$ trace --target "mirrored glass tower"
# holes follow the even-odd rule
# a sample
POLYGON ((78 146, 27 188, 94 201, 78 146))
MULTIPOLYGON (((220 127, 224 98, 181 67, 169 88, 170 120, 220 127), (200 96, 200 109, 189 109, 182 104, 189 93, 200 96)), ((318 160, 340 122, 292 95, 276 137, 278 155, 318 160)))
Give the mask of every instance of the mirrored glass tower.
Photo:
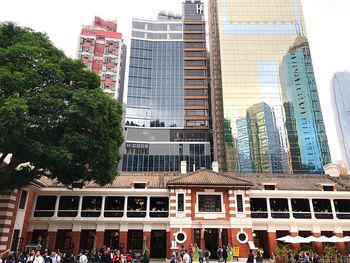
POLYGON ((334 109, 336 115, 335 120, 337 124, 337 130, 340 148, 342 153, 342 157, 348 171, 349 171, 350 167, 350 72, 337 72, 333 77, 331 85, 331 89, 332 101, 334 109))
POLYGON ((211 58, 210 66, 211 74, 211 81, 214 159, 218 161, 221 170, 240 172, 260 172, 263 166, 264 172, 295 173, 292 159, 299 158, 299 153, 290 147, 288 139, 285 120, 279 69, 281 63, 298 36, 306 36, 301 0, 209 0, 209 9, 210 50, 211 58), (259 104, 260 112, 256 112, 254 119, 257 126, 253 129, 252 123, 249 119, 250 113, 259 104), (275 139, 271 140, 264 136, 272 134, 275 139), (258 160, 262 160, 259 165, 254 164, 258 160), (265 146, 265 151, 261 147, 261 142, 265 146), (263 160, 260 153, 264 152, 263 160), (269 166, 266 161, 270 160, 269 166))

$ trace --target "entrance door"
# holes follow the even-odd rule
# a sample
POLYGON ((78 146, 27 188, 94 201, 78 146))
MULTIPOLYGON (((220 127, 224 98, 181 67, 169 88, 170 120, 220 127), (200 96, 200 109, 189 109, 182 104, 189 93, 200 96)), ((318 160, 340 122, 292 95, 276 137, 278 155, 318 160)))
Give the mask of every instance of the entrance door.
POLYGON ((150 257, 153 258, 162 258, 162 259, 166 258, 166 231, 164 230, 152 230, 151 233, 151 240, 150 257))
POLYGON ((204 237, 205 243, 205 249, 210 251, 211 255, 210 259, 211 258, 217 258, 217 254, 218 244, 219 233, 218 229, 205 229, 204 237))

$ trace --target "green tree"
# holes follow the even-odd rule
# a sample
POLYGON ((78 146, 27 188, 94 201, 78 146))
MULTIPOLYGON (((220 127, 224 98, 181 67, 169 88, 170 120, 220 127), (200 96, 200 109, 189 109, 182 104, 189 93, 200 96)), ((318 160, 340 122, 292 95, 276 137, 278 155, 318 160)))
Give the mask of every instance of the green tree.
POLYGON ((0 190, 8 190, 26 185, 43 174, 68 186, 75 182, 94 181, 102 185, 106 184, 112 181, 116 175, 119 158, 118 149, 123 140, 121 121, 122 109, 119 103, 105 94, 99 87, 99 77, 94 73, 87 71, 81 62, 66 57, 63 52, 54 47, 46 35, 27 28, 20 27, 12 23, 7 22, 0 25, 0 190), (10 158, 10 162, 4 161, 10 158))

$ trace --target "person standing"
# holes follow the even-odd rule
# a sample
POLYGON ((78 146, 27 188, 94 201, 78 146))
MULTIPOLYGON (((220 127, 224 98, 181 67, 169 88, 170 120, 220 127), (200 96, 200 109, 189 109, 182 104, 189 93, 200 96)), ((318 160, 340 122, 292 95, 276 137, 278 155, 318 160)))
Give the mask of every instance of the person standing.
POLYGON ((210 261, 209 259, 211 255, 211 252, 209 250, 205 249, 204 255, 206 262, 207 263, 211 262, 210 261))
POLYGON ((186 249, 184 251, 183 262, 186 263, 191 263, 191 259, 189 254, 188 253, 186 249))
POLYGON ((38 250, 36 253, 36 255, 34 259, 33 263, 44 263, 44 259, 41 255, 40 251, 38 250))
POLYGON ((83 251, 82 251, 80 256, 79 259, 79 263, 87 263, 88 261, 87 257, 83 251))
POLYGON ((224 245, 223 249, 223 253, 222 254, 223 258, 223 262, 226 263, 227 263, 228 253, 227 249, 224 245))
POLYGON ((203 263, 204 254, 203 250, 199 248, 198 253, 199 263, 203 263))
POLYGON ((251 249, 250 248, 249 253, 247 260, 247 263, 256 263, 253 261, 256 261, 253 254, 253 250, 251 249))

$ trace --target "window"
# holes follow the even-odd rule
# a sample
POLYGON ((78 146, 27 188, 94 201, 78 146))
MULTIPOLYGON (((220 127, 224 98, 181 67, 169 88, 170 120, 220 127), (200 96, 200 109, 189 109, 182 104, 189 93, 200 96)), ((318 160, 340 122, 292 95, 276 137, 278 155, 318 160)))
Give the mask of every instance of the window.
POLYGON ((13 235, 11 247, 11 251, 17 251, 19 242, 20 237, 19 239, 20 230, 16 229, 15 229, 13 233, 13 235))
POLYGON ((127 242, 128 242, 127 246, 128 250, 142 250, 143 244, 143 231, 141 230, 129 230, 128 233, 128 237, 127 242))
POLYGON ((82 209, 81 216, 84 217, 96 217, 100 216, 101 205, 102 201, 102 197, 88 196, 84 196, 86 197, 83 197, 82 209))
POLYGON ((134 188, 137 189, 145 189, 146 187, 146 183, 136 183, 135 181, 134 186, 134 188))
POLYGON ((206 80, 194 79, 186 79, 185 81, 185 85, 190 86, 203 86, 207 85, 207 81, 206 80))
POLYGON ((185 91, 185 95, 188 96, 204 96, 208 95, 207 90, 205 89, 186 89, 185 91))
POLYGON ((203 126, 207 126, 207 122, 205 121, 186 121, 186 127, 194 127, 203 126))
POLYGON ((185 57, 204 57, 206 56, 206 52, 202 51, 185 51, 185 57))
POLYGON ((73 217, 77 216, 78 210, 80 196, 61 196, 59 201, 59 205, 58 216, 61 217, 73 217))
POLYGON ((275 185, 270 184, 266 184, 265 186, 264 184, 264 190, 276 190, 275 187, 276 189, 275 185))
POLYGON ((243 204, 243 198, 242 194, 237 194, 236 197, 237 208, 237 212, 243 212, 244 209, 243 204))
POLYGON ((221 204, 221 195, 198 195, 198 204, 199 202, 198 211, 201 212, 220 212, 222 211, 221 204))
POLYGON ((184 195, 183 193, 179 193, 177 196, 178 200, 177 201, 177 211, 184 211, 184 195))
POLYGON ((150 200, 150 209, 151 209, 150 213, 150 217, 168 217, 169 213, 168 211, 169 209, 169 198, 167 197, 151 197, 150 200))
POLYGON ((324 191, 334 191, 334 186, 332 185, 324 185, 322 186, 323 190, 324 191))
POLYGON ((208 105, 208 101, 207 100, 199 99, 194 99, 192 100, 185 100, 186 105, 189 106, 206 106, 208 105))
POLYGON ((184 45, 185 48, 205 48, 206 46, 205 47, 205 42, 185 42, 184 45))
POLYGON ((128 209, 127 216, 130 217, 145 217, 146 215, 147 197, 128 197, 128 206, 127 211, 128 209))
POLYGON ((24 190, 23 191, 22 189, 21 194, 19 205, 19 209, 24 209, 26 204, 27 196, 28 192, 24 190))
POLYGON ((208 116, 207 110, 186 110, 186 115, 189 116, 208 116))
POLYGON ((122 217, 124 212, 124 209, 125 197, 119 196, 109 196, 111 197, 106 197, 105 202, 105 209, 104 216, 107 217, 122 217))
POLYGON ((50 217, 54 215, 55 206, 57 197, 55 196, 38 196, 37 199, 34 213, 34 217, 50 217))
POLYGON ((185 24, 184 27, 184 31, 204 31, 205 29, 205 25, 203 24, 185 24))

